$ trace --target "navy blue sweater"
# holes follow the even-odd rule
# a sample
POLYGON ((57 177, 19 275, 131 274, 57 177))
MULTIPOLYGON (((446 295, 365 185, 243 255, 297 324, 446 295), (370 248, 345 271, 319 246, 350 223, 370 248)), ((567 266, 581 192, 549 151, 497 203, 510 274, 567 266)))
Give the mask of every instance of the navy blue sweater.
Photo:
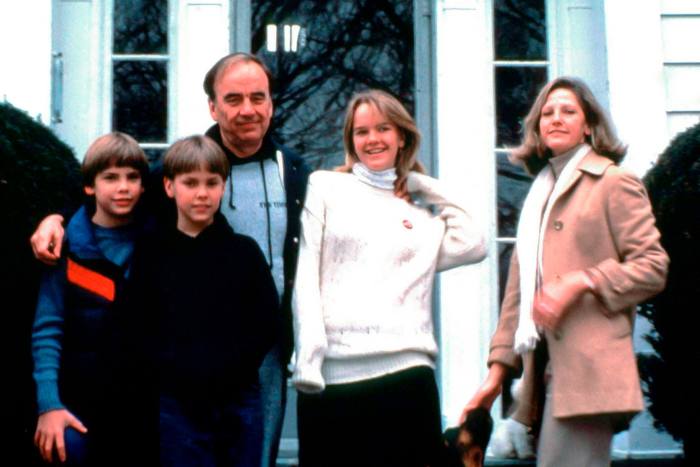
MULTIPOLYGON (((156 236, 134 254, 132 281, 134 288, 127 296, 127 300, 137 302, 127 307, 132 318, 121 327, 142 345, 135 350, 144 353, 159 375, 158 390, 162 393, 195 402, 199 399, 212 401, 229 399, 239 389, 257 383, 258 368, 264 356, 278 337, 280 327, 277 296, 268 265, 256 242, 248 237, 235 234, 221 215, 217 213, 214 223, 193 238, 171 228, 156 236), (139 330, 145 331, 139 336, 132 335, 139 330)), ((140 358, 136 355, 132 361, 138 362, 140 358)))

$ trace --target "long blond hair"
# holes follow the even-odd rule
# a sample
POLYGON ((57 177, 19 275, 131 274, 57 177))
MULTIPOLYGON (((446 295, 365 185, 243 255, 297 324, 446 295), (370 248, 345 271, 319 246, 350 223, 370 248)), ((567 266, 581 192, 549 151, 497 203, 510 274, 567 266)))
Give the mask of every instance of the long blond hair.
POLYGON ((399 100, 387 92, 376 89, 372 89, 355 94, 348 105, 346 113, 343 134, 343 140, 346 154, 344 166, 335 167, 337 171, 349 172, 354 164, 360 161, 353 143, 353 131, 355 111, 362 104, 367 104, 373 106, 395 126, 404 140, 404 146, 398 149, 395 165, 397 176, 395 187, 401 187, 410 171, 416 171, 422 173, 426 173, 425 167, 417 160, 417 154, 420 141, 420 134, 414 120, 399 100))
POLYGON ((537 173, 551 156, 551 152, 544 144, 539 133, 539 124, 542 110, 550 93, 556 89, 562 88, 570 90, 576 97, 584 113, 586 122, 592 134, 585 136, 585 140, 593 149, 597 153, 605 156, 618 163, 625 157, 627 146, 618 138, 611 120, 607 113, 599 103, 588 86, 580 78, 563 76, 556 78, 548 83, 542 88, 524 121, 523 139, 520 145, 511 151, 510 159, 513 163, 526 166, 531 173, 537 173))

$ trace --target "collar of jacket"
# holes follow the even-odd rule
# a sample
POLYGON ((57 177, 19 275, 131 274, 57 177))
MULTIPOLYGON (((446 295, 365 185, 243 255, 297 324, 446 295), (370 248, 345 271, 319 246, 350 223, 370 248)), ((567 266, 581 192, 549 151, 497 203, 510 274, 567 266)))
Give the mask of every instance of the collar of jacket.
POLYGON ((593 149, 580 161, 578 168, 581 172, 586 172, 592 175, 601 176, 610 165, 614 165, 614 162, 610 159, 604 156, 598 155, 593 149))
POLYGON ((79 209, 71 218, 66 229, 66 237, 68 242, 70 242, 70 250, 79 257, 87 259, 97 259, 103 257, 102 253, 98 247, 94 231, 88 206, 82 205, 79 209))
POLYGON ((176 226, 172 226, 163 233, 168 241, 181 246, 194 246, 210 240, 214 238, 221 238, 228 235, 232 235, 234 231, 222 213, 218 210, 214 215, 213 222, 207 226, 197 235, 193 237, 179 230, 176 226))
POLYGON ((261 148, 254 154, 246 158, 242 158, 235 155, 223 142, 218 124, 215 124, 207 130, 205 134, 216 142, 222 149, 231 165, 240 165, 252 162, 270 159, 275 160, 276 145, 268 130, 264 137, 261 148))
MULTIPOLYGON (((98 246, 94 226, 91 219, 96 209, 88 201, 76 211, 69 221, 65 233, 65 243, 70 244, 70 251, 76 256, 83 259, 103 259, 104 255, 98 246)), ((134 228, 134 240, 140 239, 143 234, 154 230, 154 220, 150 217, 146 215, 141 207, 141 200, 135 208, 132 223, 123 228, 134 228)))

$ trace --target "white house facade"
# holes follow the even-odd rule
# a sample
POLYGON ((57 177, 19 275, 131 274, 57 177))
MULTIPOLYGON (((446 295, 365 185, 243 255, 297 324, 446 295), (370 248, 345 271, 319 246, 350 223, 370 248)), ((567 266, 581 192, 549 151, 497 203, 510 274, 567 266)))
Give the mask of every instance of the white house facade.
MULTIPOLYGON (((642 176, 677 133, 700 121, 700 0, 394 0, 395 10, 411 28, 410 53, 397 59, 411 63, 399 73, 411 74, 405 87, 424 139, 420 157, 434 174, 459 188, 486 229, 490 254, 484 262, 442 274, 436 289, 436 317, 441 350, 438 373, 445 426, 455 424, 464 405, 485 375, 489 340, 497 321, 505 265, 514 241, 512 221, 528 183, 521 173, 510 172, 504 159, 530 100, 542 82, 560 75, 582 76, 609 110, 623 140, 630 145, 625 164, 642 176)), ((312 50, 315 31, 323 25, 312 20, 328 13, 311 6, 327 2, 242 0, 26 0, 0 3, 0 97, 49 126, 81 157, 94 137, 114 129, 132 131, 153 158, 177 138, 206 130, 211 123, 201 83, 206 70, 220 57, 232 51, 258 51, 280 74, 289 69, 298 50, 312 50), (147 16, 146 30, 130 27, 147 16), (140 107, 131 100, 145 99, 140 107), (283 7, 299 4, 298 10, 283 7)), ((623 458, 673 454, 682 451, 670 437, 653 429, 648 414, 636 418, 631 430, 615 437, 614 454, 623 458)), ((291 98, 277 109, 290 114, 284 135, 313 124, 294 114, 291 98)), ((305 102, 320 115, 337 118, 344 102, 336 106, 310 98, 305 102)), ((361 11, 360 2, 333 0, 338 15, 361 11)), ((293 427, 287 427, 282 452, 293 459, 295 446, 293 427)), ((389 76, 396 68, 381 68, 396 59, 390 49, 380 48, 388 58, 374 68, 389 76)), ((637 325, 637 347, 640 352, 651 351, 642 338, 646 323, 637 325)), ((331 79, 318 86, 320 94, 331 94, 331 79)), ((362 50, 385 46, 372 36, 362 50)), ((494 418, 502 419, 500 404, 495 404, 494 418)), ((311 158, 320 167, 331 162, 311 158)), ((332 137, 340 141, 340 129, 332 137)))

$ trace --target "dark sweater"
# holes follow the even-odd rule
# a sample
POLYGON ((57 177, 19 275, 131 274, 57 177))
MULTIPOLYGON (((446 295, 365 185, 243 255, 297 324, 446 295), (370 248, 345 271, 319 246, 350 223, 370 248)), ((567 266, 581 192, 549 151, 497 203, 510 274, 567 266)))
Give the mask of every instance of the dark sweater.
MULTIPOLYGON (((291 302, 295 279, 300 240, 300 217, 303 206, 310 169, 301 157, 272 138, 268 132, 258 153, 250 157, 242 159, 235 156, 223 143, 218 123, 207 129, 206 135, 212 138, 223 150, 231 164, 235 165, 249 163, 269 158, 274 160, 276 151, 281 151, 282 154, 287 215, 287 229, 283 250, 285 286, 282 292, 281 307, 283 324, 280 339, 282 354, 281 360, 286 363, 290 360, 293 344, 291 302)), ((256 239, 262 243, 264 239, 256 239)))
MULTIPOLYGON (((280 327, 277 296, 267 263, 256 242, 248 237, 235 234, 221 215, 217 213, 214 223, 194 238, 172 228, 153 238, 148 247, 137 252, 133 262, 135 290, 131 297, 140 301, 135 306, 141 316, 147 317, 146 333, 141 335, 142 347, 159 373, 159 392, 194 402, 200 399, 211 402, 234 397, 236 390, 257 383, 257 369, 276 338, 280 327)), ((138 323, 127 323, 126 328, 137 329, 138 323)))

